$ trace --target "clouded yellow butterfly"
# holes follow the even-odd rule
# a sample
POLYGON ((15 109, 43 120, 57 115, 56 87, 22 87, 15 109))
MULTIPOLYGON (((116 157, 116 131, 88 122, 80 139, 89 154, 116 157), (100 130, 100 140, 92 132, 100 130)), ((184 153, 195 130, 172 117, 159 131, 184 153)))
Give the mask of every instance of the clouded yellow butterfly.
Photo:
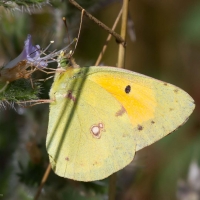
POLYGON ((138 73, 127 70, 111 67, 100 67, 96 66, 90 67, 75 67, 73 65, 65 67, 64 72, 57 72, 50 93, 50 99, 54 101, 50 105, 50 113, 46 145, 52 167, 55 173, 60 176, 80 181, 92 181, 105 178, 129 164, 134 158, 135 152, 153 143, 173 131, 186 122, 195 107, 193 99, 183 90, 175 86, 138 73))

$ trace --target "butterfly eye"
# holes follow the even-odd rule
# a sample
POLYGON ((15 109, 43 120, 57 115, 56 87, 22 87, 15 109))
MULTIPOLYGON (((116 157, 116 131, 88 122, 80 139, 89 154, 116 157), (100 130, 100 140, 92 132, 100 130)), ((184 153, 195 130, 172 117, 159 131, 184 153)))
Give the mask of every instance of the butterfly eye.
POLYGON ((125 91, 127 94, 130 93, 131 89, 131 86, 129 85, 127 85, 125 89, 125 91))

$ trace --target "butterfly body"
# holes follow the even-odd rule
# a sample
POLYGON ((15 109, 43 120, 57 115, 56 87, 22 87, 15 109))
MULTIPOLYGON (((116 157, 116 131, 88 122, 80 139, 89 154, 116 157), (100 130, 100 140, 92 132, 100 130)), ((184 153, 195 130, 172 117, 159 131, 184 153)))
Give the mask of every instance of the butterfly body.
POLYGON ((192 98, 185 92, 181 89, 168 83, 163 82, 144 75, 129 71, 112 67, 97 67, 95 66, 78 68, 68 67, 65 72, 56 74, 50 93, 50 97, 53 101, 50 105, 50 114, 48 132, 46 145, 52 167, 56 174, 68 178, 81 181, 90 181, 102 179, 121 169, 130 163, 133 159, 136 151, 153 143, 168 134, 187 121, 194 108, 194 103, 192 98))

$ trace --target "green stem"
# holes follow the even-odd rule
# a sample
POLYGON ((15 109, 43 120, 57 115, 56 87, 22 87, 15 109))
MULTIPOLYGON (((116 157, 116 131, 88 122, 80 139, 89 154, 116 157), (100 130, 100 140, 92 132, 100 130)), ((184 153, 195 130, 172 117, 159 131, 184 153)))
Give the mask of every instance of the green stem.
POLYGON ((115 200, 116 188, 117 173, 112 174, 109 178, 109 200, 115 200))
MULTIPOLYGON (((126 38, 127 26, 128 10, 128 6, 129 0, 123 0, 122 15, 121 33, 121 37, 125 40, 126 38)), ((115 173, 111 175, 109 179, 109 200, 115 200, 116 190, 116 186, 117 174, 115 173)), ((120 68, 124 68, 125 62, 125 48, 124 46, 120 44, 119 46, 118 59, 118 67, 120 68)))
MULTIPOLYGON (((128 12, 128 8, 129 0, 123 0, 123 6, 122 19, 121 32, 121 36, 124 40, 126 39, 127 25, 128 12)), ((118 67, 120 68, 124 68, 125 64, 125 47, 120 44, 119 46, 118 59, 118 67)))

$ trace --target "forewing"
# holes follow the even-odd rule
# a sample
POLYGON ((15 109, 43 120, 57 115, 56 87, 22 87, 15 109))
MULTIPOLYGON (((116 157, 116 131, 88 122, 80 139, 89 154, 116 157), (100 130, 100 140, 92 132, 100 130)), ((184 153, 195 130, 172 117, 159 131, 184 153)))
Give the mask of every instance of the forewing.
POLYGON ((194 101, 186 92, 179 88, 171 84, 163 82, 147 76, 126 70, 116 68, 112 67, 91 67, 90 72, 88 76, 90 80, 96 83, 109 92, 114 97, 119 101, 125 110, 124 114, 128 114, 128 115, 133 127, 132 133, 137 144, 136 151, 155 142, 166 135, 170 133, 186 122, 188 118, 193 111, 195 106, 194 101))

